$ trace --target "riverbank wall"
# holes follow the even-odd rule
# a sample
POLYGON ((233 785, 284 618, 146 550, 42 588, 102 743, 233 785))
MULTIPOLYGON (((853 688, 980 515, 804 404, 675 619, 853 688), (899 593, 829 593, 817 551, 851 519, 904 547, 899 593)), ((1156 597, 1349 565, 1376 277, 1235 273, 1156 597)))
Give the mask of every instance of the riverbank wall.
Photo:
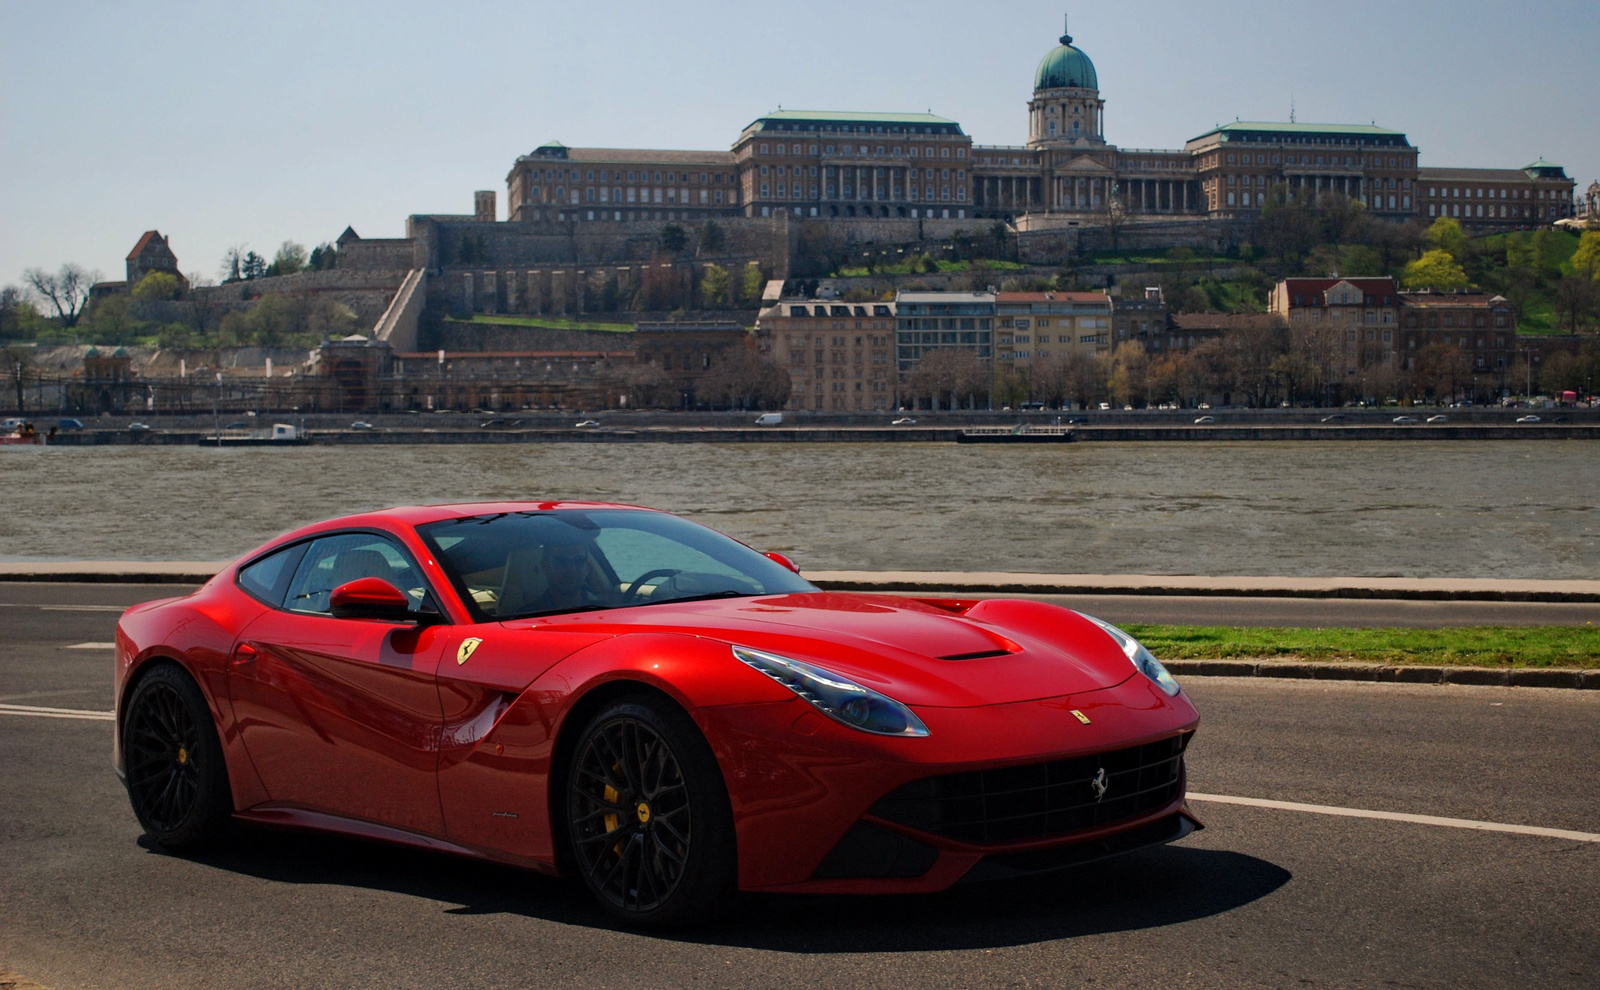
MULTIPOLYGON (((308 430, 305 443, 328 446, 381 445, 574 443, 605 444, 660 443, 959 443, 966 427, 941 425, 928 427, 842 427, 760 428, 755 427, 553 428, 455 428, 344 430, 308 430)), ((1392 425, 1197 425, 1079 426, 1058 442, 1439 441, 1558 440, 1600 440, 1600 424, 1518 424, 1392 425)), ((200 430, 158 430, 135 432, 124 429, 61 432, 49 442, 57 446, 165 446, 210 443, 211 432, 200 430)), ((1038 442, 1039 437, 1017 437, 1018 441, 1038 442)), ((1012 439, 988 437, 990 441, 1012 439)))

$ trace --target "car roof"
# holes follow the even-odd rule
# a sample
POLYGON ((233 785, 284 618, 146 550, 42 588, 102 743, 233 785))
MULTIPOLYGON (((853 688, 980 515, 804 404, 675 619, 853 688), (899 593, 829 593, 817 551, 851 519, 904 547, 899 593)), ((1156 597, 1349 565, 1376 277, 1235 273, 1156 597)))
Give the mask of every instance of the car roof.
POLYGON ((292 534, 298 536, 331 529, 399 524, 414 527, 440 521, 501 513, 613 509, 656 511, 645 507, 615 503, 561 500, 557 501, 507 501, 451 503, 447 504, 402 506, 334 518, 306 526, 292 534))

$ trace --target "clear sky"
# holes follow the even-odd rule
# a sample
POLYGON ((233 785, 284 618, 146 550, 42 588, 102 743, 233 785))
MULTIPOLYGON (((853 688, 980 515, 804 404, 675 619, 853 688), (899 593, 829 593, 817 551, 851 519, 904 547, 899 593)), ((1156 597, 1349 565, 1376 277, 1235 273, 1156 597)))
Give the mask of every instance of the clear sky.
MULTIPOLYGON (((401 236, 408 213, 470 213, 474 189, 495 189, 505 210, 505 177, 516 156, 554 138, 574 146, 727 149, 747 122, 774 108, 934 112, 958 120, 979 144, 1023 144, 1033 71, 1062 30, 1062 2, 1007 0, 1003 3, 711 0, 685 5, 635 2, 429 2, 88 3, 77 0, 1 0, 0 284, 17 282, 25 268, 75 261, 120 279, 126 253, 146 228, 167 233, 184 269, 216 276, 224 250, 238 243, 269 256, 285 238, 313 246, 352 225, 365 237, 401 236)), ((1098 66, 1109 141, 1126 147, 1171 148, 1225 120, 1287 120, 1292 95, 1302 122, 1376 123, 1408 133, 1427 166, 1520 167, 1542 156, 1565 166, 1582 189, 1600 176, 1600 3, 1595 0, 1146 0, 1072 6, 1072 35, 1098 66)))

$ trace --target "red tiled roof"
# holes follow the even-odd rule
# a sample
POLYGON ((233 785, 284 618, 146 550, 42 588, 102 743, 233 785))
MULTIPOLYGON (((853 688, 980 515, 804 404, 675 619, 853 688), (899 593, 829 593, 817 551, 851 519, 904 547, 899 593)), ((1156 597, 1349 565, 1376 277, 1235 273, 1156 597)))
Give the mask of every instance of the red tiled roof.
MULTIPOLYGON (((1283 284, 1285 290, 1292 299, 1296 297, 1318 297, 1336 285, 1348 283, 1362 292, 1364 296, 1389 297, 1397 293, 1397 285, 1392 277, 1380 278, 1296 278, 1286 279, 1283 284)), ((1391 305, 1391 301, 1386 300, 1383 305, 1391 305)), ((1315 300, 1310 305, 1319 304, 1315 300)))
POLYGON ((126 260, 134 260, 141 254, 153 238, 158 238, 161 236, 157 230, 151 230, 144 233, 131 251, 126 260))

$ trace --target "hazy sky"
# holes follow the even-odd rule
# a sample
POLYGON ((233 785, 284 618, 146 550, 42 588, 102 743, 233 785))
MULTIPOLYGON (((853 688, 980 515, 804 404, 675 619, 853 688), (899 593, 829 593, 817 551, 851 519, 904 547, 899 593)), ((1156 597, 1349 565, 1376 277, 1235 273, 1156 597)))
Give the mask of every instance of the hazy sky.
MULTIPOLYGON (((0 282, 16 282, 25 268, 76 261, 120 279, 127 250, 150 227, 167 234, 184 270, 216 275, 225 248, 240 243, 269 256, 287 238, 313 246, 352 225, 364 236, 401 236, 408 213, 471 213, 473 190, 495 188, 505 211, 505 177, 516 157, 553 138, 574 146, 727 149, 747 122, 774 108, 934 112, 958 120, 979 144, 1023 144, 1033 70, 1061 32, 1061 2, 878 2, 529 2, 87 3, 70 0, 0 0, 0 78, 4 78, 0 163, 0 282)), ((1600 87, 1593 46, 1600 33, 1598 0, 1188 0, 1072 5, 1072 34, 1098 66, 1109 141, 1126 147, 1173 148, 1224 120, 1287 120, 1293 92, 1300 122, 1376 123, 1407 132, 1427 166, 1521 167, 1541 156, 1564 165, 1583 188, 1600 176, 1600 87)))

